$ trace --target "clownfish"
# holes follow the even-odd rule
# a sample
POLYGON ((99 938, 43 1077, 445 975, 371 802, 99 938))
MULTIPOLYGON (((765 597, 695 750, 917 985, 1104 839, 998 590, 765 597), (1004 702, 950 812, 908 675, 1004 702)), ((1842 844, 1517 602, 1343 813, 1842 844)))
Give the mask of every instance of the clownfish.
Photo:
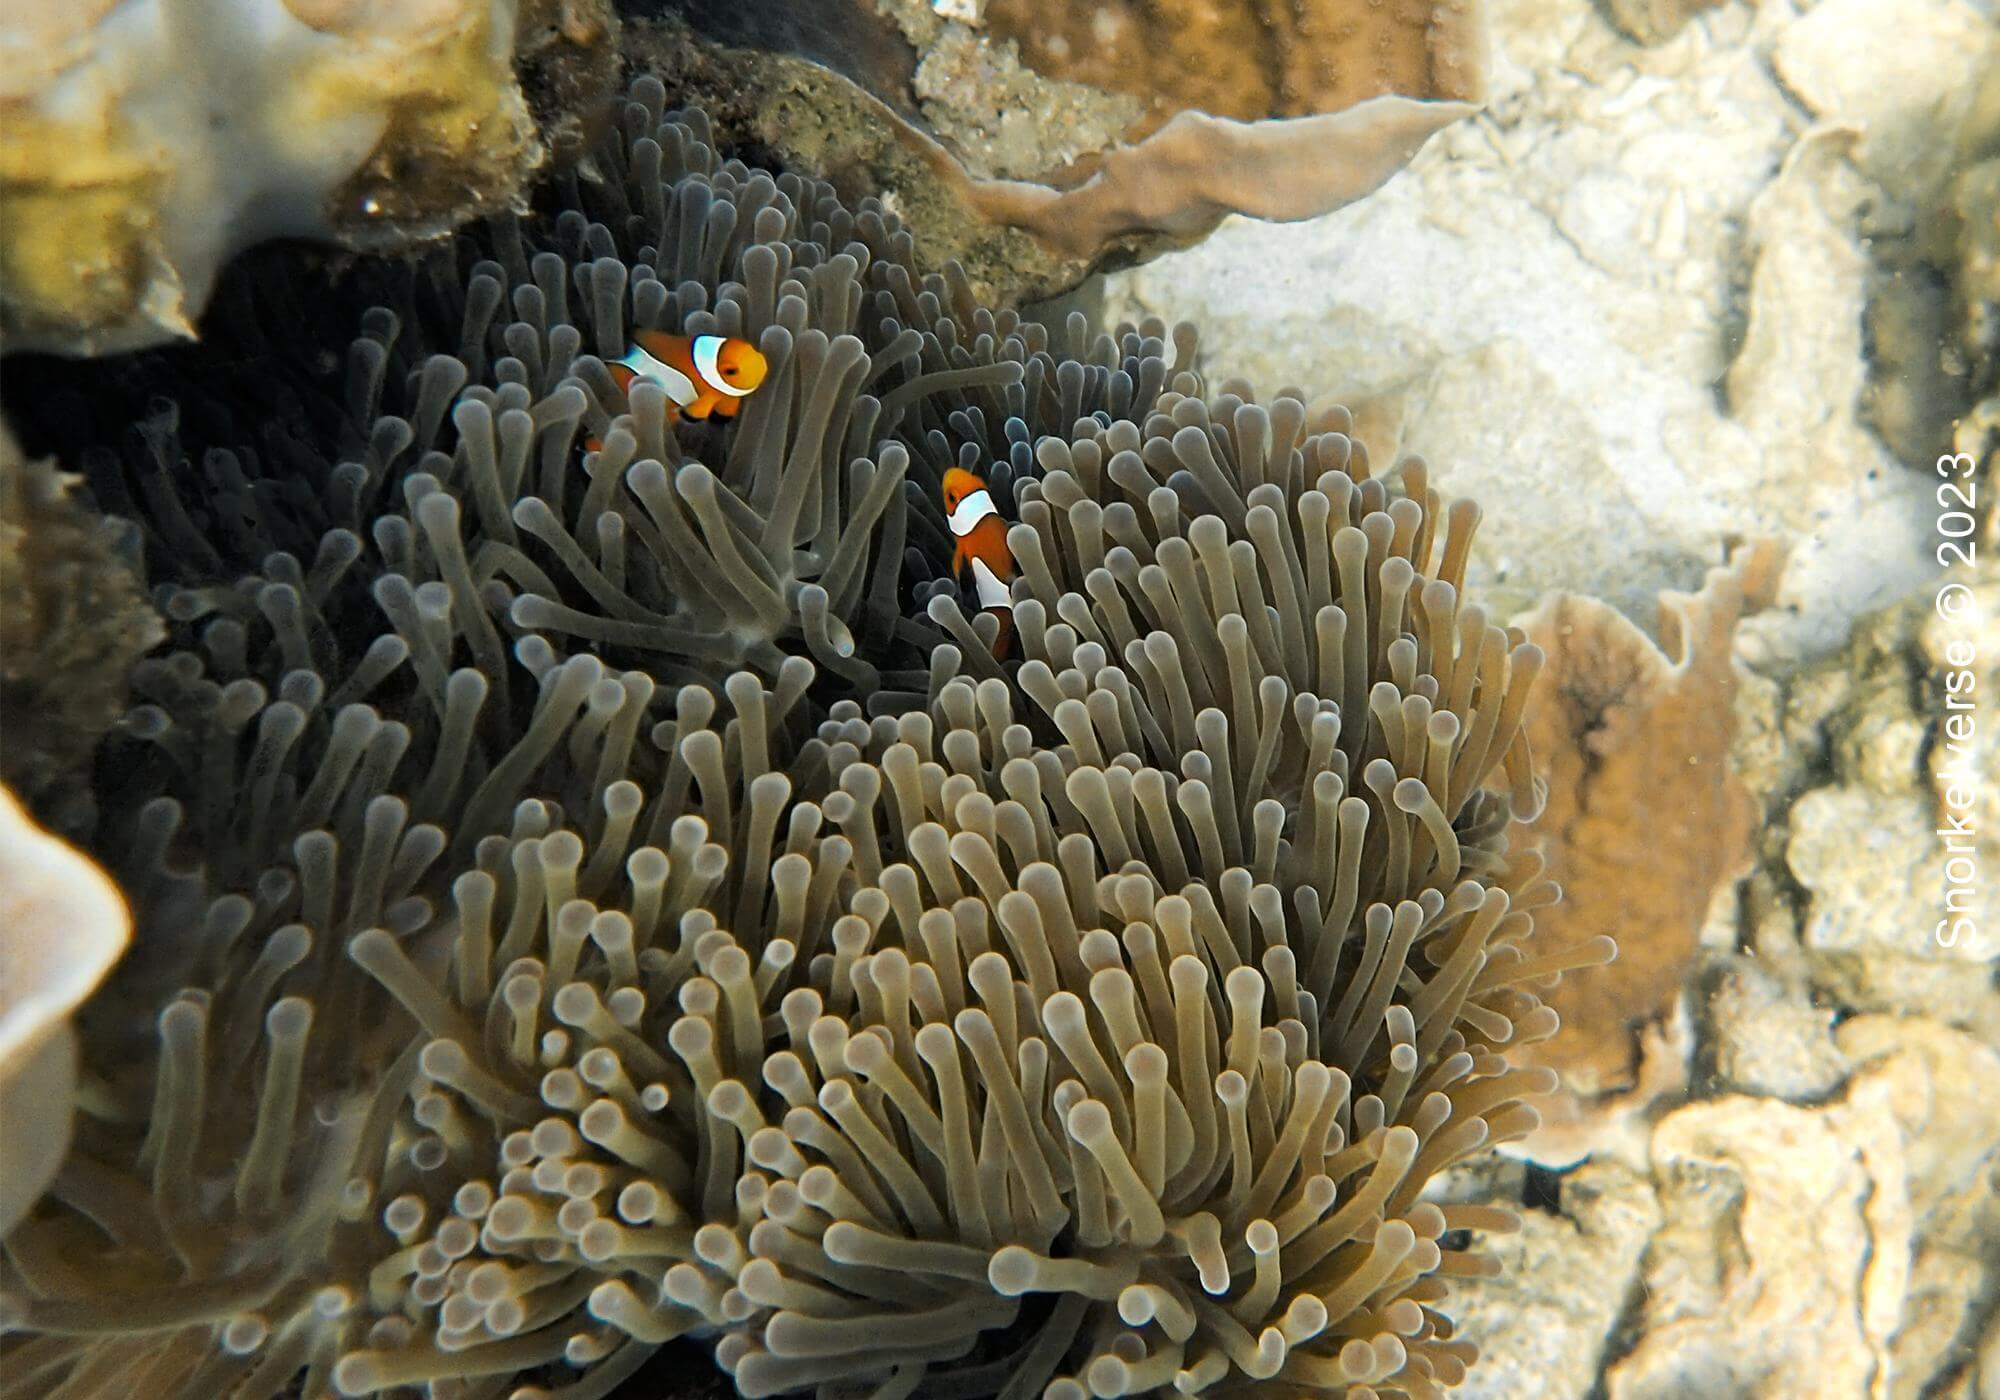
POLYGON ((677 336, 651 330, 639 330, 628 353, 607 365, 622 390, 629 392, 632 384, 641 378, 660 385, 683 417, 701 420, 712 416, 735 417, 743 399, 763 384, 769 368, 766 357, 746 340, 713 335, 677 336))
POLYGON ((1011 597, 1008 586, 1015 574, 1014 562, 1006 539, 1008 524, 998 513, 984 480, 974 473, 954 466, 943 473, 942 502, 955 543, 952 561, 953 577, 970 577, 980 609, 994 616, 999 628, 992 648, 996 659, 1005 654, 1012 632, 1011 597))

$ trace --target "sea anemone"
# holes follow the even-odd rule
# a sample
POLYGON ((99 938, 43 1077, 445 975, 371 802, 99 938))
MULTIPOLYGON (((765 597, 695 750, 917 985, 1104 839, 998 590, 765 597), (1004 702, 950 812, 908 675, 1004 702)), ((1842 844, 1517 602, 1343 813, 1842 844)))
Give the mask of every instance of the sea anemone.
MULTIPOLYGON (((182 436, 234 425, 207 384, 147 415, 125 449, 85 454, 100 502, 137 520, 175 649, 134 669, 135 706, 102 756, 99 839, 135 903, 138 950, 87 1022, 88 1108, 48 1198, 5 1242, 3 1395, 318 1395, 603 1396, 669 1338, 706 1337, 743 1394, 1115 1395, 1165 1390, 1432 1397, 1473 1359, 1440 1309, 1447 1275, 1483 1269, 1454 1231, 1505 1227, 1505 1212, 1422 1202, 1438 1170, 1531 1127, 1547 1073, 1509 1069, 1506 1049, 1553 1033, 1549 980, 1607 948, 1538 948, 1531 913, 1556 892, 1506 832, 1537 801, 1520 724, 1540 654, 1462 598, 1474 509, 1441 501, 1420 461, 1379 477, 1343 430, 1308 434, 1298 398, 1206 397, 1186 330, 1043 328, 979 306, 963 277, 920 277, 892 214, 716 155, 704 122, 640 79, 610 142, 541 216, 493 225, 457 258, 377 279, 336 398, 308 373, 260 390, 285 420, 186 457, 182 436), (633 326, 748 337, 773 367, 732 428, 681 424, 643 383, 627 399, 605 369, 633 326), (1017 666, 948 576, 937 478, 970 462, 1015 512, 1017 666)), ((283 307, 246 296, 233 335, 255 341, 283 307)))

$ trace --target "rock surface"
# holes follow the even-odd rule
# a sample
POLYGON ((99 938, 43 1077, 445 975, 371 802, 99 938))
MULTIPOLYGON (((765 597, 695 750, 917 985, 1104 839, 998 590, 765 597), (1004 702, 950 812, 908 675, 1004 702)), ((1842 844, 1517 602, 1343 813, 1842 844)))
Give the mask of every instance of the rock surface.
MULTIPOLYGON (((1365 202, 1299 228, 1232 222, 1200 247, 1113 277, 1107 303, 1114 318, 1150 313, 1198 320, 1210 365, 1271 391, 1302 378, 1302 364, 1325 395, 1356 407, 1377 457, 1399 446, 1438 462, 1446 489, 1545 503, 1489 522, 1476 560, 1487 592, 1524 608, 1555 587, 1591 592, 1642 618, 1661 589, 1692 590, 1733 539, 1772 536, 1794 548, 1780 607, 1752 627, 1757 657, 1772 664, 1830 651, 1855 618, 1918 586, 1930 570, 1925 492, 1861 420, 1870 210, 1888 197, 1868 172, 1883 131, 1952 119, 1937 95, 1977 73, 1977 49, 1920 78, 1899 61, 1900 84, 1854 93, 1828 76, 1821 110, 1808 114, 1771 68, 1776 52, 1815 72, 1836 67, 1794 6, 1732 4, 1702 15, 1664 45, 1642 50, 1619 36, 1587 0, 1506 0, 1493 6, 1492 100, 1481 116, 1440 133, 1405 173, 1365 202)), ((1896 0, 1897 40, 1925 51, 1961 45, 1972 9, 1950 0, 1896 0)))
POLYGON ((1660 1208, 1650 1180, 1620 1165, 1592 1165, 1578 1169, 1564 1180, 1560 1213, 1524 1210, 1519 1233, 1485 1238, 1482 1246, 1503 1266, 1495 1278, 1462 1281, 1454 1285, 1451 1311, 1463 1334, 1482 1348, 1465 1384, 1451 1391, 1452 1400, 1510 1400, 1531 1395, 1540 1400, 1582 1400, 1593 1390, 1610 1334, 1638 1281, 1638 1267, 1648 1239, 1660 1224, 1660 1208))
POLYGON ((1859 1066, 1839 1099, 1814 1109, 1736 1095, 1691 1105, 1665 1119, 1654 1134, 1654 1169, 1665 1222, 1648 1249, 1639 1341, 1607 1374, 1612 1400, 1675 1396, 1898 1397, 1937 1394, 1975 1372, 1979 1317, 1964 1305, 1993 1286, 2000 1202, 1994 1178, 2000 1131, 1988 1108, 2000 1086, 2000 1054, 1973 1036, 1921 1019, 1865 1015, 1841 1026, 1838 1050, 1859 1066))

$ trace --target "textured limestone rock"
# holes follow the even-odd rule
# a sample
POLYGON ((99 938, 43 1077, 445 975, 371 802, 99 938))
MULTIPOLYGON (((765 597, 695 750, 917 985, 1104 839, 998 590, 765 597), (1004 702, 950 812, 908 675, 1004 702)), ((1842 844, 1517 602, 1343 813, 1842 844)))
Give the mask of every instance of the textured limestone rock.
POLYGON ((1586 0, 1508 0, 1492 6, 1492 98, 1478 119, 1444 130, 1405 172, 1365 202, 1297 229, 1232 222, 1199 247, 1114 277, 1106 299, 1113 318, 1150 313, 1199 319, 1210 365, 1274 391, 1310 362, 1331 398, 1365 403, 1376 456, 1408 449, 1451 464, 1450 489, 1542 502, 1483 533, 1474 566, 1489 594, 1525 608, 1556 587, 1591 592, 1638 618, 1663 588, 1693 589, 1734 539, 1772 536, 1795 546, 1779 607, 1747 627, 1746 655, 1763 666, 1832 650, 1854 618, 1903 596, 1928 576, 1926 493, 1860 420, 1869 178, 1850 161, 1855 136, 1829 124, 1812 131, 1767 63, 1797 16, 1789 6, 1726 5, 1657 47, 1637 50, 1586 0))
POLYGON ((971 18, 954 18, 923 0, 877 0, 876 6, 904 37, 915 60, 908 85, 924 124, 952 149, 972 175, 1027 179, 1112 145, 1138 126, 1146 107, 1137 97, 1089 83, 1065 80, 1058 70, 1038 70, 1023 62, 1017 45, 971 18))
POLYGON ((51 461, 25 461, 4 429, 0 429, 0 737, 0 776, 34 811, 63 831, 87 827, 90 798, 80 776, 97 741, 125 711, 127 674, 134 661, 166 635, 135 570, 119 550, 119 533, 112 523, 87 508, 74 494, 79 479, 59 472, 51 461))
MULTIPOLYGON (((1986 965, 2000 954, 2000 914, 1994 911, 1993 872, 2000 867, 2000 799, 1991 791, 2000 756, 1991 707, 2000 689, 2000 565, 1991 562, 1995 521, 1988 517, 1971 542, 1990 561, 1938 577, 1963 595, 1964 611, 1949 619, 1937 613, 1934 589, 1866 621, 1841 657, 1792 683, 1792 719, 1801 749, 1820 736, 1830 770, 1806 782, 1780 814, 1784 866, 1805 893, 1797 928, 1802 946, 1826 964, 1860 960, 1873 966, 1841 975, 1866 980, 1899 961, 1986 965), (1960 891, 1947 897, 1954 872, 1960 891)), ((1965 442, 1978 426, 1968 420, 1965 442)))
POLYGON ((1838 1098, 1817 1109, 1734 1096, 1688 1106, 1663 1121, 1654 1135, 1654 1170, 1665 1222, 1648 1247, 1635 1345, 1606 1373, 1606 1391, 1615 1400, 1670 1396, 1877 1397, 1979 1393, 1979 1341, 1995 1267, 1991 1244, 2000 1233, 2000 1194, 1995 1177, 2000 1131, 1989 1106, 2000 1089, 2000 1053, 1977 1037, 1920 1018, 1861 1016, 1842 1023, 1834 1036, 1838 1053, 1856 1067, 1838 1098))
POLYGON ((1486 1237, 1484 1247, 1504 1264, 1498 1277, 1456 1281, 1448 1309, 1463 1335, 1481 1347, 1481 1357, 1464 1384, 1451 1392, 1454 1400, 1510 1400, 1531 1395, 1541 1400, 1580 1400, 1591 1393, 1607 1342, 1634 1286, 1646 1241, 1659 1224, 1660 1212, 1651 1183, 1643 1176, 1615 1163, 1578 1168, 1563 1180, 1560 1214, 1536 1210, 1521 1211, 1522 1228, 1516 1234, 1486 1237))
MULTIPOLYGON (((1983 898, 1982 936, 1976 940, 1988 957, 2000 956, 2000 632, 2000 510, 1989 505, 1981 537, 1974 544, 1985 563, 1973 569, 1954 565, 1948 580, 1963 588, 1964 610, 1948 618, 1934 607, 1923 617, 1916 645, 1930 684, 1924 698, 1929 742, 1921 765, 1935 816, 1933 835, 1949 856, 1970 858, 1983 898)), ((1986 476, 1984 496, 1990 501, 1997 487, 1993 475, 2000 461, 1990 445, 2000 438, 2000 400, 1988 401, 1987 415, 1968 415, 1960 442, 1982 444, 1986 476)), ((1966 930, 1932 930, 1939 938, 1966 930)), ((1966 901, 1953 900, 1954 910, 1966 901)))
POLYGON ((1811 895, 1803 932, 1808 949, 1831 952, 1883 951, 1910 957, 1953 957, 1967 961, 1986 961, 1992 950, 1972 944, 1941 950, 1933 937, 1939 896, 1935 874, 1940 856, 1931 807, 1919 794, 1890 798, 1862 786, 1821 787, 1805 795, 1791 808, 1790 870, 1811 895))
POLYGON ((120 894, 107 875, 84 856, 33 824, 12 793, 0 786, 0 1123, 0 1236, 4 1236, 36 1200, 61 1163, 70 1140, 77 1053, 68 1018, 122 955, 131 933, 130 917, 120 894))
POLYGON ((1888 1367, 1890 1339, 1901 1323, 1908 1282, 1912 1220, 1901 1136, 1885 1082, 1875 1077, 1853 1086, 1842 1102, 1819 1110, 1736 1096, 1687 1106, 1666 1118, 1655 1131, 1652 1154, 1665 1223, 1646 1254, 1639 1341, 1606 1375, 1611 1400, 1657 1400, 1692 1395, 1802 1400, 1878 1395, 1873 1380, 1888 1367))
POLYGON ((1866 1065, 1863 1077, 1882 1086, 1902 1135, 1914 1244, 1902 1324, 1891 1341, 1890 1393, 1899 1399, 1933 1393, 1972 1372, 1981 1318, 1968 1301, 1985 1297, 2000 1279, 2000 1262, 1993 1249, 2000 1236, 2000 1125, 1991 1108, 2000 1094, 2000 1048, 1963 1032, 1920 1018, 1862 1016, 1846 1021, 1836 1033, 1841 1052, 1866 1065))
POLYGON ((1833 1038, 1834 1008, 1815 1003, 1801 979, 1781 975, 1768 964, 1742 957, 1716 970, 1702 1004, 1706 1052, 1717 1089, 1795 1101, 1819 1099, 1836 1089, 1852 1068, 1833 1038))

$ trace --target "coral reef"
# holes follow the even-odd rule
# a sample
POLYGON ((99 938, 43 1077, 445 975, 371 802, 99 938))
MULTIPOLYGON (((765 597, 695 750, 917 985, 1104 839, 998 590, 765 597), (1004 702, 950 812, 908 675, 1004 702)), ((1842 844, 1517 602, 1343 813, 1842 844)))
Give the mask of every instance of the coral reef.
POLYGON ((80 5, 24 0, 0 40, 0 331, 10 347, 97 354, 191 336, 218 271, 231 255, 268 237, 311 236, 362 248, 408 245, 515 202, 546 152, 515 73, 516 20, 526 27, 523 61, 545 71, 563 66, 562 48, 604 49, 611 29, 608 6, 590 1, 432 0, 407 5, 358 0, 252 0, 194 10, 152 0, 80 5))
POLYGON ((1544 920, 1558 942, 1615 932, 1625 953, 1614 964, 1570 977, 1550 998, 1569 1033, 1530 1051, 1527 1058, 1559 1071, 1566 1092, 1545 1106, 1543 1127, 1524 1147, 1553 1161, 1571 1161, 1598 1145, 1603 1122, 1643 1080, 1685 1080, 1685 1066, 1641 1063, 1643 1045, 1664 1060, 1673 1029, 1712 899, 1731 892, 1754 858, 1755 802, 1731 767, 1738 674, 1732 647, 1738 621, 1764 606, 1777 586, 1783 551, 1764 547, 1711 574, 1701 594, 1662 596, 1659 627, 1667 652, 1616 611, 1591 598, 1557 594, 1519 624, 1547 655, 1547 694, 1528 730, 1535 752, 1547 765, 1550 801, 1529 834, 1570 896, 1544 920), (1635 870, 1631 852, 1644 848, 1649 858, 1635 870))
MULTIPOLYGON (((1494 608, 1511 617, 1559 590, 1597 595, 1633 619, 1650 619, 1660 592, 1692 592, 1741 539, 1774 538, 1792 551, 1778 605, 1745 625, 1745 658, 1761 668, 1798 664, 1838 649, 1854 621, 1929 581, 1930 498, 1864 416, 1873 347, 1863 320, 1888 217, 1901 209, 1857 163, 1881 148, 1885 162, 1929 167, 1980 68, 1989 31, 1962 0, 1849 5, 1879 36, 1859 46, 1850 81, 1815 83, 1827 103, 1809 123, 1777 67, 1782 53, 1799 69, 1840 34, 1828 24, 1815 46, 1789 37, 1830 7, 1725 4, 1661 45, 1639 48, 1613 30, 1595 0, 1489 4, 1492 94, 1476 118, 1444 128, 1394 181, 1350 208, 1297 227, 1231 222, 1198 246, 1110 276, 1104 305, 1110 320, 1182 315, 1201 323, 1207 354, 1256 383, 1281 383, 1312 362, 1317 390, 1351 407, 1377 449, 1452 463, 1456 488, 1488 502, 1515 493, 1552 504, 1493 518, 1469 575, 1494 608)), ((1943 340, 1908 347, 1936 363, 1943 340)))
POLYGON ((666 111, 663 85, 645 78, 549 215, 493 223, 453 261, 366 270, 380 299, 332 377, 247 354, 315 321, 279 284, 247 290, 214 374, 83 460, 100 502, 137 520, 173 650, 135 668, 136 705, 107 750, 99 834, 137 908, 140 952, 90 1011, 90 1112, 46 1202, 8 1237, 0 1303, 10 1387, 80 1398, 107 1378, 146 1395, 305 1395, 604 1396, 669 1338, 703 1336, 745 1396, 840 1384, 869 1392, 1080 1396, 1284 1386, 1299 1394, 1433 1396, 1473 1360, 1443 1309, 1447 1279, 1489 1271, 1469 1237, 1510 1227, 1507 1211, 1421 1200, 1436 1173, 1530 1129, 1553 1076, 1507 1058, 1557 1029, 1543 996, 1561 973, 1608 957, 1608 939, 1553 946, 1533 925, 1557 891, 1509 831, 1541 803, 1522 727, 1542 652, 1464 594, 1477 508, 1443 501, 1421 460, 1378 474, 1342 417, 1311 433, 1299 398, 1207 391, 1186 328, 1045 329, 976 304, 963 273, 918 275, 910 236, 881 204, 718 157, 703 117, 666 111), (675 424, 649 384, 622 395, 603 367, 634 326, 751 338, 772 368, 734 426, 675 424), (1014 511, 1016 665, 946 576, 938 479, 972 463, 1014 511), (285 413, 244 435, 223 402, 248 364, 285 413))
POLYGON ((125 710, 127 677, 135 660, 163 637, 165 631, 142 591, 135 560, 123 557, 131 535, 88 511, 72 494, 78 480, 57 471, 51 461, 25 461, 5 429, 0 429, 0 734, 0 778, 32 808, 64 830, 88 830, 91 800, 81 779, 93 747, 125 710))
POLYGON ((1478 100, 1484 67, 1480 16, 1473 0, 1434 0, 1402 6, 1364 6, 1332 0, 1296 6, 1275 6, 1240 0, 1213 3, 1131 0, 1080 8, 1038 0, 988 0, 983 17, 996 38, 1017 42, 1025 62, 1041 73, 1139 97, 1150 115, 1144 130, 1161 124, 1172 113, 1191 109, 1241 121, 1339 111, 1386 94, 1478 100))
MULTIPOLYGON (((910 223, 928 271, 959 259, 982 294, 1009 304, 1064 293, 1102 262, 1130 263, 1198 239, 1232 212, 1285 221, 1309 217, 1358 199, 1395 173, 1434 132, 1469 113, 1483 77, 1482 54, 1455 22, 1438 24, 1413 72, 1331 89, 1337 101, 1253 110, 1231 101, 1222 116, 1184 101, 1154 108, 1082 83, 1042 78, 1019 64, 1013 42, 911 0, 885 7, 915 51, 911 68, 883 61, 872 17, 841 4, 803 26, 772 0, 740 6, 680 5, 697 27, 677 14, 629 25, 629 44, 640 60, 711 111, 724 135, 756 141, 791 166, 882 193, 910 223)), ((1357 51, 1372 56, 1376 30, 1342 25, 1311 49, 1313 63, 1339 63, 1357 51)), ((1189 64, 1181 88, 1199 88, 1204 49, 1172 51, 1189 64)))
POLYGON ((123 900, 107 876, 82 855, 33 825, 12 793, 0 786, 0 1118, 7 1126, 0 1138, 0 1237, 12 1229, 54 1178, 70 1142, 77 1050, 69 1019, 124 951, 132 928, 123 900))

